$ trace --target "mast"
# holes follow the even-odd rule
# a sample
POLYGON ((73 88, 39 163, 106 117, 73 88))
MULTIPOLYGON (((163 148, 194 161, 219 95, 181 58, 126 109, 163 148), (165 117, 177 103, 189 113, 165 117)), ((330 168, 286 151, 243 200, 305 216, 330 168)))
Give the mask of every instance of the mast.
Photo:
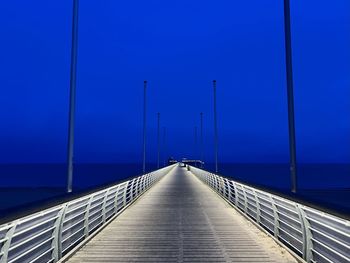
POLYGON ((160 114, 158 111, 157 118, 157 167, 159 170, 160 166, 160 114))
POLYGON ((218 136, 217 119, 217 104, 216 87, 216 80, 213 80, 214 101, 214 143, 215 151, 214 149, 215 161, 215 172, 218 173, 218 136))
POLYGON ((76 83, 77 61, 77 55, 78 33, 78 14, 79 0, 73 0, 73 5, 72 28, 72 39, 71 54, 70 77, 70 84, 69 107, 68 133, 67 156, 67 187, 66 192, 72 192, 73 176, 74 149, 74 137, 75 115, 76 91, 76 83))
POLYGON ((292 67, 292 54, 291 31, 290 4, 290 0, 284 0, 284 15, 285 37, 285 44, 286 66, 287 93, 288 105, 289 143, 290 157, 290 165, 291 187, 291 191, 296 194, 297 191, 297 178, 296 155, 296 144, 295 125, 294 102, 293 72, 292 67))
POLYGON ((197 126, 195 126, 194 129, 194 157, 195 161, 198 157, 197 155, 198 153, 197 149, 198 141, 197 126))
POLYGON ((146 98, 147 86, 147 82, 148 81, 144 80, 144 100, 143 117, 143 174, 145 174, 146 170, 146 98))
POLYGON ((163 148, 162 152, 163 158, 163 166, 166 166, 166 127, 163 127, 163 148))
POLYGON ((204 156, 203 138, 203 112, 201 112, 200 115, 200 157, 202 162, 201 164, 201 168, 203 168, 204 156))

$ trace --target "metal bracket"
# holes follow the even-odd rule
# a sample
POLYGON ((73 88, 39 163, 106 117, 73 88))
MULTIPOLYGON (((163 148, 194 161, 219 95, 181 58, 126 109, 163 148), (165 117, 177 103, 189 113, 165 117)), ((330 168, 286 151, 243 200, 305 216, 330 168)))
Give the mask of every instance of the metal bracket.
POLYGON ((8 261, 8 255, 9 249, 11 245, 13 235, 15 232, 18 222, 19 221, 14 221, 12 225, 7 231, 6 236, 5 235, 6 240, 2 247, 1 251, 3 254, 2 258, 1 259, 0 263, 7 263, 8 261))
POLYGON ((55 225, 55 229, 53 232, 53 236, 54 238, 52 242, 53 252, 52 251, 53 254, 54 262, 57 262, 62 256, 62 241, 61 243, 62 237, 62 231, 65 214, 67 208, 67 204, 64 204, 58 213, 58 217, 56 220, 55 225))
POLYGON ((118 211, 118 198, 120 185, 119 184, 116 188, 116 190, 114 200, 114 213, 115 215, 118 211))
POLYGON ((89 199, 87 205, 85 214, 84 225, 84 234, 85 238, 88 237, 89 233, 89 217, 91 204, 94 196, 93 194, 89 199))
POLYGON ((309 222, 306 217, 305 211, 302 209, 301 205, 297 204, 296 203, 297 210, 301 220, 303 236, 304 240, 303 245, 303 258, 308 262, 312 262, 313 256, 312 251, 313 245, 312 238, 312 234, 310 230, 310 226, 309 222))
POLYGON ((106 203, 107 199, 110 189, 107 189, 107 191, 105 193, 104 199, 102 205, 102 209, 101 214, 102 212, 102 222, 105 223, 106 221, 106 203))
POLYGON ((257 213, 257 217, 256 219, 258 224, 260 225, 261 218, 260 217, 261 215, 260 208, 261 210, 259 201, 256 191, 253 189, 252 189, 256 203, 257 213))
POLYGON ((249 215, 248 214, 248 202, 245 188, 242 184, 241 187, 243 192, 244 200, 244 210, 245 214, 249 215))
POLYGON ((273 197, 270 195, 268 195, 270 199, 272 208, 273 209, 274 219, 274 235, 277 239, 279 235, 279 218, 277 210, 277 207, 274 202, 273 197))

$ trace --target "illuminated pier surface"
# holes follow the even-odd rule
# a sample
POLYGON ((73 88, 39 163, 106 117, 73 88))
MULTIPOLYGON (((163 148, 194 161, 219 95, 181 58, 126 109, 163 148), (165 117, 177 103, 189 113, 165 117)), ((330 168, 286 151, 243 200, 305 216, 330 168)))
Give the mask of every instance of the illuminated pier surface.
POLYGON ((68 259, 69 263, 86 262, 232 262, 297 262, 289 253, 248 221, 224 200, 185 168, 177 167, 166 175, 153 187, 108 225, 85 245, 68 259))

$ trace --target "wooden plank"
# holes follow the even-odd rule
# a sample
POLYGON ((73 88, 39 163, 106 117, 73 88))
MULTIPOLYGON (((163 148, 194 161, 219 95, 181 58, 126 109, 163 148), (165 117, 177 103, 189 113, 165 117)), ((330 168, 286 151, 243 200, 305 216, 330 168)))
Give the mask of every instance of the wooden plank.
POLYGON ((71 263, 84 262, 195 262, 274 262, 278 263, 285 262, 296 262, 296 260, 270 238, 247 221, 242 216, 199 180, 183 168, 178 167, 165 177, 129 208, 76 253, 76 254, 67 261, 71 263))

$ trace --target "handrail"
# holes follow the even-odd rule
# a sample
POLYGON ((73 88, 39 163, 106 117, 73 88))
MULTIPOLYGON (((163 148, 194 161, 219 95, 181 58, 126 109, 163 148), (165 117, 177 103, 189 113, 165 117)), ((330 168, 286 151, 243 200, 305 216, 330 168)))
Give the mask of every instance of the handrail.
POLYGON ((231 179, 191 166, 189 166, 190 171, 197 177, 249 218, 272 235, 283 244, 295 252, 296 254, 307 262, 346 263, 350 262, 350 221, 301 204, 296 202, 255 188, 235 181, 231 179))
POLYGON ((96 192, 104 189, 109 188, 118 184, 124 183, 138 177, 142 176, 144 174, 138 174, 136 175, 125 178, 115 181, 108 182, 103 184, 82 189, 77 189, 73 192, 60 194, 47 198, 27 203, 21 205, 0 210, 0 225, 14 220, 20 218, 42 211, 54 206, 58 206, 59 205, 70 201, 79 199, 79 198, 96 192))
POLYGON ((83 196, 54 206, 46 209, 6 223, 0 226, 0 263, 33 262, 57 262, 69 251, 91 235, 95 231, 101 227, 110 219, 135 200, 171 170, 177 164, 174 164, 144 175, 138 176, 114 185, 83 196))

